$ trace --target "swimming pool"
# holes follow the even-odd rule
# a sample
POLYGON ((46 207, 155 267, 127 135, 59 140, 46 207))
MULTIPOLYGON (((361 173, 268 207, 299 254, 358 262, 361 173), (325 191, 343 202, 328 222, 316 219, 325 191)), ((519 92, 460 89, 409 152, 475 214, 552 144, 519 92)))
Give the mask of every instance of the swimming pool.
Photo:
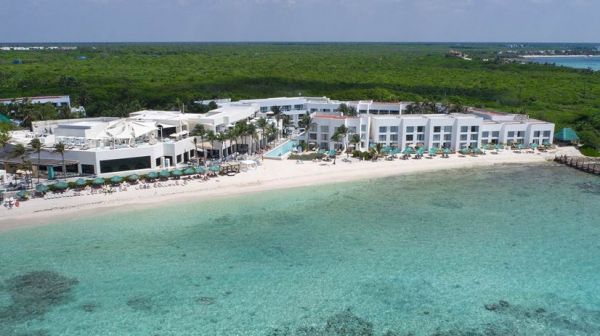
POLYGON ((286 154, 290 153, 292 150, 298 146, 298 142, 297 141, 289 140, 265 154, 265 158, 274 159, 282 159, 286 157, 287 156, 286 154))

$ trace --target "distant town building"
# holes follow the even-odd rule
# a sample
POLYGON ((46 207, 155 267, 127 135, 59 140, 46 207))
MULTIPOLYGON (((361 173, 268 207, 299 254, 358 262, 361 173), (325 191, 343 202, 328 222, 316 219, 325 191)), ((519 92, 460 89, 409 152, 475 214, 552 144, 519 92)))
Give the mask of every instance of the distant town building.
POLYGON ((38 96, 34 97, 30 97, 8 98, 0 99, 0 104, 5 105, 20 104, 26 101, 32 104, 45 104, 49 103, 53 105, 58 108, 61 107, 67 107, 71 108, 71 103, 70 96, 38 96))

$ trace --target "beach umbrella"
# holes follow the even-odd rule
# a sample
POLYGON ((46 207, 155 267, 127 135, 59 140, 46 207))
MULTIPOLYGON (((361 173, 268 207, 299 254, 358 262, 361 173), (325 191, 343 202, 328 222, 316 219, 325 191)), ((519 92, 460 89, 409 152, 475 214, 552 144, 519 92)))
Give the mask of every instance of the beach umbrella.
POLYGON ((445 155, 450 154, 450 149, 448 148, 444 148, 443 152, 444 152, 445 155))
POLYGON ((56 183, 52 186, 56 189, 61 190, 65 190, 69 187, 67 182, 61 181, 56 183))
POLYGON ((476 148, 472 148, 474 149, 472 150, 474 154, 480 154, 482 153, 481 149, 478 148, 478 147, 474 147, 476 148))
POLYGON ((543 141, 542 145, 543 144, 545 146, 551 146, 551 143, 548 141, 543 141))
POLYGON ((336 155, 336 151, 334 150, 329 150, 328 153, 329 156, 332 157, 336 155))
POLYGON ((463 148, 460 150, 461 154, 466 155, 469 153, 469 149, 465 147, 466 148, 463 148))
POLYGON ((22 190, 16 193, 16 196, 20 199, 24 199, 24 198, 28 197, 28 193, 26 191, 22 190))
POLYGON ((181 170, 177 169, 176 169, 171 172, 172 176, 178 177, 184 174, 183 173, 181 170))
POLYGON ((150 172, 147 176, 148 179, 155 179, 159 177, 157 176, 159 176, 157 172, 150 172))
POLYGON ((95 179, 94 179, 92 183, 95 185, 103 185, 105 183, 105 179, 100 177, 95 179))
POLYGON ((496 151, 500 150, 501 149, 501 145, 499 144, 497 144, 494 146, 496 151))
POLYGON ((531 148, 535 150, 537 148, 538 148, 539 145, 536 143, 532 143, 531 146, 531 148))
POLYGON ((75 183, 77 187, 84 187, 86 184, 86 180, 82 178, 79 178, 75 183))
POLYGON ((403 152, 405 154, 411 154, 413 153, 413 149, 410 147, 406 147, 403 152))
POLYGON ((127 177, 127 181, 134 182, 139 180, 139 176, 136 174, 134 174, 127 177))
POLYGON ((195 174, 195 169, 191 167, 188 168, 183 171, 184 176, 185 175, 191 175, 195 174))
POLYGON ((170 176, 170 172, 169 171, 165 169, 165 170, 160 171, 159 176, 162 178, 168 178, 170 176))
POLYGON ((120 176, 113 176, 112 178, 111 176, 110 182, 114 184, 117 184, 122 182, 123 180, 124 179, 120 176))
POLYGON ((518 149, 521 150, 524 148, 523 144, 520 144, 520 142, 517 146, 518 149))
POLYGON ((438 153, 437 152, 438 149, 434 147, 431 147, 429 150, 429 154, 430 156, 434 156, 438 153))
POLYGON ((203 167, 199 166, 195 168, 195 172, 198 174, 204 174, 206 171, 207 170, 203 167))
POLYGON ((419 155, 423 155, 425 150, 422 146, 421 148, 418 149, 417 152, 419 155))
POLYGON ((47 186, 43 184, 40 184, 36 185, 36 186, 35 190, 40 193, 44 193, 48 191, 48 186, 47 186))
POLYGON ((210 167, 209 170, 213 172, 218 172, 220 171, 220 167, 218 165, 214 165, 210 167))

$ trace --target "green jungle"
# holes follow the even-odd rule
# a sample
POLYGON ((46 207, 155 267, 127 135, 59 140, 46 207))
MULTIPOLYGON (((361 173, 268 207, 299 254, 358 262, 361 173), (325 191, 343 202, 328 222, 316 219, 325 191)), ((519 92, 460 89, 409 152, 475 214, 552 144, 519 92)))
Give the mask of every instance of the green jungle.
MULTIPOLYGON (((517 53, 506 53, 511 47, 501 44, 388 44, 366 43, 232 43, 228 44, 174 43, 154 44, 79 44, 77 50, 9 51, 0 52, 0 98, 47 95, 70 95, 74 105, 84 105, 88 116, 123 116, 140 108, 175 109, 185 108, 186 112, 205 113, 206 108, 193 104, 193 100, 223 98, 239 99, 284 96, 326 96, 336 99, 391 101, 440 102, 454 105, 482 107, 500 111, 521 113, 556 123, 557 130, 563 127, 573 127, 585 145, 582 150, 589 155, 598 155, 600 150, 600 72, 513 61, 517 53), (468 54, 471 61, 447 55, 451 49, 468 54)), ((58 118, 66 115, 39 111, 28 118, 33 120, 58 118)), ((545 49, 555 46, 545 45, 545 49)))

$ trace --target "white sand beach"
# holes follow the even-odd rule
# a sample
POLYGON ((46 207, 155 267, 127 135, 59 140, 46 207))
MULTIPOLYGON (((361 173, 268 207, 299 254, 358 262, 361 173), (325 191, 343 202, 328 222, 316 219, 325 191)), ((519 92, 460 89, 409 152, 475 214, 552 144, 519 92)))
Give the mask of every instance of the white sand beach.
POLYGON ((309 161, 299 164, 292 160, 266 160, 255 170, 244 172, 231 177, 223 176, 212 178, 207 181, 191 180, 185 185, 176 186, 174 181, 169 181, 170 186, 138 190, 130 186, 127 191, 118 192, 110 194, 86 194, 79 196, 54 199, 35 198, 21 203, 20 207, 10 209, 0 206, 0 231, 59 222, 61 218, 77 216, 88 216, 97 214, 99 209, 115 211, 140 207, 146 207, 169 204, 173 202, 200 202, 206 198, 220 197, 287 188, 308 186, 365 179, 420 172, 425 172, 506 164, 524 164, 539 163, 554 159, 555 155, 563 153, 570 155, 578 153, 574 148, 568 147, 547 153, 516 153, 506 150, 496 154, 461 157, 453 153, 448 159, 442 157, 403 160, 368 162, 351 159, 351 162, 343 162, 340 156, 334 166, 331 162, 313 162, 309 161))

